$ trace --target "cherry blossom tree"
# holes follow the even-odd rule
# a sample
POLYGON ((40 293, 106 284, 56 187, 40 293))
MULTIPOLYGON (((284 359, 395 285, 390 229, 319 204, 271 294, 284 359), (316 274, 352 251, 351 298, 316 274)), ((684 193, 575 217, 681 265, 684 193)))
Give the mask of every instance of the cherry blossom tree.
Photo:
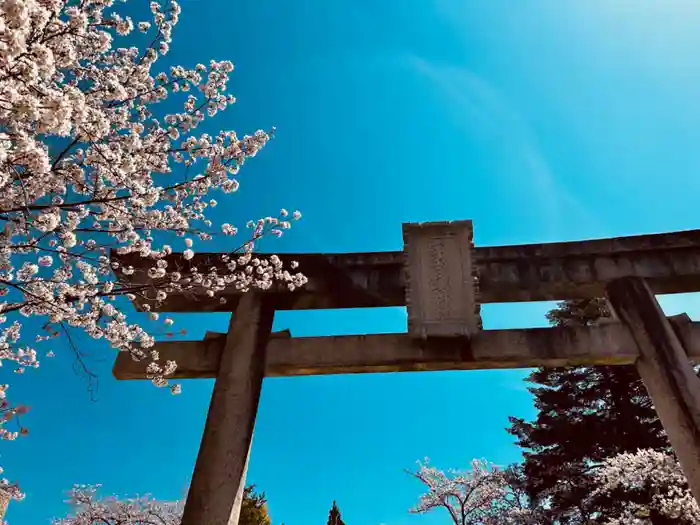
POLYGON ((424 484, 428 490, 420 497, 417 505, 409 511, 422 514, 441 508, 447 511, 455 525, 544 525, 544 513, 530 507, 528 501, 516 480, 517 474, 516 466, 501 469, 483 460, 473 460, 469 471, 452 470, 445 472, 429 465, 427 461, 418 463, 418 470, 408 472, 424 484))
MULTIPOLYGON (((281 286, 292 290, 306 283, 303 275, 274 256, 263 258, 253 255, 254 243, 265 234, 280 236, 300 214, 286 212, 248 222, 251 234, 230 246, 217 262, 202 269, 177 263, 195 261, 195 242, 237 236, 238 228, 231 223, 215 224, 211 216, 218 195, 227 196, 237 190, 239 169, 268 142, 272 134, 261 130, 241 137, 234 132, 196 133, 198 126, 236 101, 227 91, 233 64, 226 60, 157 70, 158 59, 167 54, 181 10, 176 1, 151 2, 149 20, 134 21, 112 0, 0 0, 0 363, 11 363, 18 373, 38 366, 43 344, 61 335, 76 352, 71 332, 77 329, 139 360, 149 359, 148 371, 155 385, 179 392, 179 386, 167 383, 177 363, 161 361, 153 349, 155 335, 141 322, 130 322, 124 312, 127 300, 144 299, 158 304, 174 293, 186 291, 214 296, 228 287, 243 291, 281 286), (146 284, 136 285, 128 278, 136 272, 146 273, 146 284), (118 256, 143 259, 138 265, 119 265, 118 256), (184 256, 174 258, 172 242, 180 238, 184 256)), ((17 419, 27 410, 5 400, 7 385, 0 386, 0 439, 12 439, 26 432, 17 419), (16 431, 7 430, 10 423, 19 423, 16 431)), ((8 481, 1 483, 18 496, 8 481)), ((152 311, 149 323, 160 320, 152 311)), ((174 321, 160 318, 167 327, 174 321)))
MULTIPOLYGON (((179 525, 184 509, 183 500, 175 501, 159 501, 147 496, 120 499, 114 496, 100 497, 100 486, 76 485, 69 493, 68 503, 71 507, 70 513, 65 518, 53 520, 53 525, 179 525)), ((239 523, 243 525, 270 525, 271 521, 267 510, 267 502, 264 493, 256 493, 254 484, 245 488, 239 523)))
MULTIPOLYGON (((19 436, 27 433, 26 428, 22 427, 20 418, 29 408, 21 405, 12 407, 6 399, 6 391, 9 385, 0 385, 0 440, 13 441, 19 436), (16 430, 8 430, 9 425, 15 424, 16 430)), ((24 494, 20 490, 18 484, 10 482, 7 478, 0 477, 0 485, 0 490, 4 492, 14 500, 20 500, 24 498, 24 494)), ((1 476, 4 470, 0 466, 0 476, 1 476)))
POLYGON ((73 510, 67 517, 53 521, 53 525, 179 525, 184 506, 181 501, 169 502, 161 502, 147 496, 124 499, 120 499, 114 496, 102 498, 98 496, 99 486, 76 486, 70 491, 68 502, 73 510))
POLYGON ((681 467, 675 457, 663 452, 645 448, 635 453, 624 453, 604 460, 594 474, 599 487, 595 492, 613 496, 618 505, 610 509, 603 509, 596 521, 608 525, 642 525, 669 524, 687 525, 700 523, 700 510, 689 488, 681 467))

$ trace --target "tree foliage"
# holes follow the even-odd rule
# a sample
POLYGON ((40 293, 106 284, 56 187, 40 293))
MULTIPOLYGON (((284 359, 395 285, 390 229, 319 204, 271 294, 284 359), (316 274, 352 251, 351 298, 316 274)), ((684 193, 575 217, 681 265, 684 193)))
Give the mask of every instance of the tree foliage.
POLYGON ((688 487, 687 481, 680 465, 673 455, 662 452, 648 449, 630 453, 625 453, 605 459, 593 475, 598 486, 591 496, 592 500, 599 500, 598 495, 603 494, 611 504, 600 508, 596 514, 596 522, 608 525, 688 525, 700 523, 700 509, 688 487))
POLYGON ((428 490, 419 498, 418 504, 409 511, 420 514, 443 508, 449 515, 454 525, 546 525, 545 516, 538 508, 532 507, 523 489, 522 472, 517 466, 500 469, 482 460, 472 460, 471 469, 466 471, 450 470, 446 472, 429 465, 427 461, 418 463, 418 470, 408 472, 424 484, 428 490))
MULTIPOLYGON (((69 493, 68 503, 72 506, 71 512, 66 517, 54 520, 53 525, 179 525, 184 507, 183 501, 165 502, 158 501, 148 496, 120 499, 114 496, 106 497, 99 497, 99 486, 75 486, 69 493)), ((239 521, 239 525, 270 525, 271 521, 267 509, 267 503, 264 493, 259 494, 255 492, 254 486, 247 486, 244 491, 244 497, 239 521)))
MULTIPOLYGON (((622 453, 635 453, 639 448, 667 451, 670 446, 644 386, 633 366, 577 366, 565 368, 536 369, 526 380, 536 385, 528 389, 534 396, 538 413, 535 421, 527 422, 523 419, 511 417, 510 433, 516 436, 525 456, 524 469, 528 495, 534 499, 547 502, 554 516, 562 523, 585 523, 596 509, 612 505, 608 494, 599 492, 597 500, 589 497, 596 485, 592 467, 607 459, 622 453)), ((605 301, 600 299, 567 301, 548 314, 549 321, 556 326, 591 326, 609 314, 605 301)))
POLYGON ((101 498, 98 494, 99 486, 83 486, 77 485, 69 493, 68 503, 72 509, 66 517, 54 520, 54 525, 179 525, 183 509, 183 502, 160 502, 148 496, 120 499, 113 496, 101 498))
POLYGON ((411 512, 424 513, 439 509, 445 509, 455 525, 561 525, 567 523, 586 525, 688 525, 700 523, 700 509, 691 492, 679 463, 672 454, 648 449, 629 453, 623 453, 605 459, 591 468, 587 486, 590 490, 581 506, 589 511, 585 515, 552 516, 549 507, 527 497, 527 481, 522 465, 512 465, 504 469, 499 469, 483 461, 473 461, 471 470, 465 472, 455 471, 444 472, 419 462, 419 470, 410 473, 429 488, 411 512))
POLYGON ((267 501, 264 493, 256 493, 254 484, 244 488, 244 495, 239 522, 239 525, 271 525, 271 520, 268 514, 267 501))
MULTIPOLYGON (((184 292, 212 297, 228 287, 242 291, 279 285, 293 289, 304 284, 306 278, 274 256, 263 259, 251 255, 256 240, 266 234, 279 235, 292 224, 287 212, 249 222, 250 234, 234 242, 238 228, 230 223, 215 224, 212 212, 219 197, 226 198, 238 189, 238 173, 245 161, 256 155, 272 136, 261 129, 243 137, 231 131, 196 133, 201 124, 236 101, 227 91, 232 62, 211 60, 207 65, 159 67, 158 60, 168 52, 181 7, 174 1, 161 0, 150 2, 150 20, 134 21, 112 0, 0 0, 0 363, 13 363, 18 373, 39 365, 39 354, 51 355, 51 340, 60 337, 76 352, 76 359, 84 366, 70 333, 77 329, 139 359, 149 360, 148 372, 155 385, 165 387, 177 363, 160 361, 145 318, 126 319, 126 300, 140 299, 161 304, 171 293, 184 292), (198 268, 194 266, 196 243, 222 238, 225 252, 198 268), (113 252, 134 262, 121 264, 109 255, 113 252), (182 258, 172 255, 178 249, 184 250, 182 258)), ((6 430, 22 411, 5 400, 6 384, 0 387, 0 438, 13 439, 24 430, 6 430)), ((150 312, 151 321, 171 325, 173 321, 150 312)), ((180 385, 170 385, 175 393, 180 385)))
POLYGON ((342 520, 340 511, 335 500, 333 502, 331 509, 329 512, 329 516, 327 521, 327 525, 345 525, 344 521, 342 520))

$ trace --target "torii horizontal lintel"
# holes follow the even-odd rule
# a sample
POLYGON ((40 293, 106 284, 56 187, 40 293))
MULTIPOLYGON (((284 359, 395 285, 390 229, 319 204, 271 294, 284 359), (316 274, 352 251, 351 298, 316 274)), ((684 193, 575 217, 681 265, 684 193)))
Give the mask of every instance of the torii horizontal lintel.
MULTIPOLYGON (((637 347, 628 329, 621 324, 611 321, 594 326, 570 328, 564 327, 511 330, 486 330, 474 335, 471 339, 415 340, 407 334, 393 334, 294 338, 284 334, 273 335, 268 342, 266 376, 272 377, 358 373, 492 369, 571 366, 578 365, 618 365, 633 364, 638 357, 637 347)), ((162 360, 173 359, 179 364, 174 377, 179 379, 200 378, 215 378, 226 334, 209 335, 204 341, 162 342, 155 344, 162 360)), ((691 361, 700 362, 700 323, 690 321, 689 317, 684 314, 669 318, 676 329, 691 361)), ((127 353, 119 353, 113 369, 116 379, 146 379, 146 362, 134 362, 127 353)))
MULTIPOLYGON (((582 241, 475 248, 473 263, 479 273, 480 303, 540 301, 601 297, 605 296, 605 286, 614 279, 631 276, 644 278, 655 294, 664 294, 700 291, 700 230, 582 241)), ((388 252, 332 254, 279 254, 284 261, 299 261, 299 269, 310 281, 301 289, 294 292, 283 291, 274 298, 274 309, 279 310, 405 306, 404 251, 388 252)), ((161 306, 152 305, 156 311, 181 312, 231 311, 238 295, 234 289, 211 299, 203 295, 172 293, 161 306), (228 300, 224 305, 220 301, 221 296, 228 300)), ((220 254, 201 253, 186 262, 179 253, 168 256, 169 266, 185 273, 193 266, 204 268, 221 265, 220 254)), ((113 259, 136 268, 146 269, 154 263, 150 260, 141 258, 138 253, 124 256, 112 254, 113 259)), ((120 273, 119 278, 123 283, 148 284, 151 280, 144 271, 127 276, 120 273)))

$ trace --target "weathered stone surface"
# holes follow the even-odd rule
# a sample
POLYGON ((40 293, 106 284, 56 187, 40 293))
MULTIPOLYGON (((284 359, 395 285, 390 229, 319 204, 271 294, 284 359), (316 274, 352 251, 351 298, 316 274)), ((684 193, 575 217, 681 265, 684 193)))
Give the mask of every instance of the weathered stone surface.
POLYGON ((472 221, 454 221, 410 224, 403 224, 405 263, 404 273, 408 319, 408 334, 418 338, 459 336, 468 337, 479 331, 481 327, 480 311, 477 299, 472 261, 473 239, 472 221))
MULTIPOLYGON (((700 229, 682 232, 571 242, 475 248, 474 263, 480 277, 480 303, 556 300, 604 296, 607 283, 625 276, 644 277, 654 293, 661 294, 700 291, 700 229)), ((289 254, 281 256, 287 261, 296 260, 310 281, 303 289, 293 293, 283 292, 274 297, 275 310, 401 306, 405 306, 404 252, 379 252, 343 254, 289 254)), ((172 294, 157 310, 177 312, 198 311, 230 311, 230 306, 219 304, 219 298, 211 299, 201 296, 172 294)), ((197 254, 192 261, 186 261, 176 254, 169 258, 169 268, 177 268, 186 273, 191 266, 208 267, 221 264, 216 254, 197 254)), ((151 282, 145 273, 137 271, 133 276, 117 275, 123 282, 150 288, 151 282)), ((126 257, 113 254, 113 258, 138 268, 147 268, 150 264, 136 254, 126 257)), ((235 301, 234 292, 222 294, 235 301)))
MULTIPOLYGON (((468 342, 457 340, 415 340, 406 334, 298 338, 276 337, 270 340, 267 347, 266 377, 356 373, 505 368, 520 368, 590 364, 633 364, 640 354, 628 328, 618 323, 605 323, 600 326, 575 328, 542 328, 518 330, 493 330, 481 331, 468 342)), ((178 364, 177 378, 215 377, 218 359, 225 340, 225 334, 212 335, 204 341, 156 343, 162 359, 175 359, 178 364)), ((689 359, 700 363, 700 323, 683 322, 673 318, 689 359)), ((114 375, 119 379, 145 379, 145 363, 134 362, 125 354, 120 354, 114 367, 114 375)))
MULTIPOLYGON (((696 498, 700 495, 700 384, 686 360, 700 362, 700 324, 681 317, 667 322, 652 295, 700 291, 700 230, 672 233, 575 242, 475 248, 472 262, 461 260, 458 280, 441 278, 432 297, 413 285, 414 274, 425 284, 441 269, 428 265, 427 270, 409 271, 411 282, 406 281, 405 252, 334 254, 289 254, 282 256, 284 262, 297 261, 310 282, 299 291, 273 290, 242 296, 234 291, 222 293, 229 303, 189 293, 171 294, 162 305, 141 297, 137 306, 148 303, 157 311, 189 312, 228 311, 238 303, 249 305, 234 314, 228 336, 208 335, 204 341, 158 343, 161 358, 178 361, 178 378, 217 377, 204 436, 182 525, 236 525, 238 518, 250 444, 263 376, 476 369, 636 363, 687 475, 696 498), (559 328, 476 332, 470 324, 467 304, 471 297, 462 279, 473 265, 479 277, 480 303, 558 300, 609 296, 620 320, 585 328, 559 328), (411 332, 428 338, 419 340, 407 334, 313 338, 274 338, 267 341, 274 310, 407 306, 412 321, 411 332), (416 312, 413 296, 422 294, 422 311, 416 312), (431 299, 445 300, 442 306, 431 309, 431 299), (263 321, 250 316, 256 308, 263 321), (436 334, 467 337, 429 337, 436 334), (454 300, 466 294, 468 302, 454 300), (262 300, 269 307, 261 310, 262 300)), ((133 275, 116 274, 120 284, 146 297, 155 287, 146 270, 154 263, 133 255, 112 257, 138 269, 133 275)), ((168 268, 186 274, 194 267, 221 267, 220 254, 199 254, 187 262, 178 253, 168 257, 168 268)), ((122 353, 115 364, 114 373, 118 379, 145 379, 145 363, 135 363, 122 353)), ((409 239, 408 258, 413 253, 409 239)))
POLYGON ((219 360, 216 374, 216 379, 201 443, 182 519, 182 525, 238 525, 252 437, 265 368, 265 353, 273 318, 273 311, 265 306, 261 297, 254 294, 243 294, 232 317, 228 333, 220 342, 218 349, 219 360))
POLYGON ((608 285, 608 299, 621 322, 628 327, 640 354, 636 366, 677 456, 696 500, 700 502, 700 382, 686 356, 687 345, 680 339, 689 321, 675 329, 664 315, 655 297, 643 279, 631 277, 614 281, 608 285))

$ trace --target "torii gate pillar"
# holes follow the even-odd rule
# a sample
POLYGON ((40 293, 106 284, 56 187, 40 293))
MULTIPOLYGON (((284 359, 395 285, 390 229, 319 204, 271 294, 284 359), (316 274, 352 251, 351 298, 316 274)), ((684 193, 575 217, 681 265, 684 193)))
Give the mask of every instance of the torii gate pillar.
POLYGON ((607 287, 608 300, 621 322, 627 326, 638 347, 640 355, 636 362, 636 366, 681 465, 696 501, 700 502, 700 381, 674 328, 665 316, 647 283, 641 277, 625 277, 611 282, 607 287))
POLYGON ((238 525, 254 426, 266 363, 266 348, 271 330, 274 313, 257 294, 250 292, 242 294, 231 319, 225 345, 222 352, 202 439, 182 519, 181 525, 238 525))

